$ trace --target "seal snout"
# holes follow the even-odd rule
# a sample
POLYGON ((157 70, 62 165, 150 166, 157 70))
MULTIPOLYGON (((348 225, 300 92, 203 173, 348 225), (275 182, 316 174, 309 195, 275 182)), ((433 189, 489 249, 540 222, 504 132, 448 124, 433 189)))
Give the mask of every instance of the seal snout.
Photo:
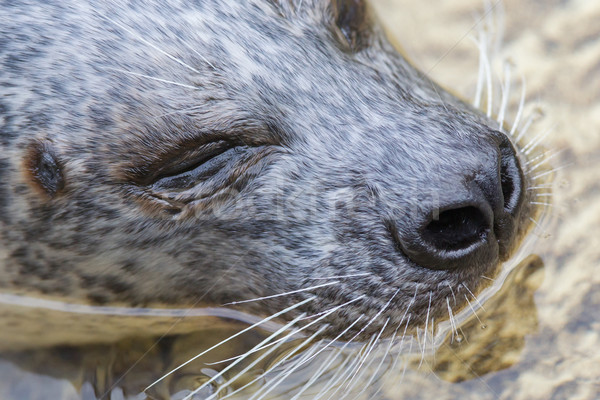
POLYGON ((464 269, 480 265, 488 265, 507 258, 514 244, 517 222, 523 202, 523 175, 515 152, 509 140, 502 135, 494 150, 494 157, 489 157, 485 165, 476 171, 468 167, 441 180, 440 187, 425 188, 437 194, 430 199, 422 201, 398 227, 396 240, 402 252, 412 261, 421 266, 432 269, 443 270, 464 269))

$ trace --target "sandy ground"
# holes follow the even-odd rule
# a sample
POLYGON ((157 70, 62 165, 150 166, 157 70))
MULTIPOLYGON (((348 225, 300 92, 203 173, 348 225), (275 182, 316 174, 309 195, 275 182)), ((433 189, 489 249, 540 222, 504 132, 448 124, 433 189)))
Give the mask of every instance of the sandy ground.
MULTIPOLYGON (((529 326, 521 336, 523 344, 509 356, 511 362, 498 361, 490 355, 489 363, 496 363, 497 372, 473 371, 469 357, 454 357, 472 373, 465 377, 439 372, 431 373, 408 371, 404 379, 390 384, 386 395, 391 399, 417 399, 426 398, 449 399, 600 399, 600 23, 600 2, 587 0, 505 0, 503 5, 505 33, 500 55, 509 58, 526 79, 528 103, 537 103, 545 112, 544 124, 555 127, 544 142, 545 148, 563 151, 553 161, 554 167, 569 166, 557 173, 549 225, 535 233, 539 237, 531 252, 538 254, 543 262, 532 283, 534 322, 521 321, 516 325, 529 326), (461 383, 451 383, 447 380, 465 380, 461 383)), ((436 80, 466 98, 472 98, 475 89, 478 58, 474 43, 469 37, 475 36, 484 6, 481 0, 430 0, 420 6, 409 0, 376 0, 375 5, 390 33, 414 62, 436 80)), ((487 343, 491 348, 502 339, 497 337, 487 343)), ((496 16, 502 6, 491 1, 496 16)))

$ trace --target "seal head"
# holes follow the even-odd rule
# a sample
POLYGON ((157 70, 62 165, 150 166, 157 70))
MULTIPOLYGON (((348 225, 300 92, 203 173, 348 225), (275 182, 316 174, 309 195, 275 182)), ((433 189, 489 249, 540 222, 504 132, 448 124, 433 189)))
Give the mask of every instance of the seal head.
POLYGON ((368 317, 354 328, 368 333, 382 328, 386 320, 398 324, 409 314, 414 326, 447 314, 446 298, 461 308, 466 294, 477 292, 513 250, 528 221, 525 179, 515 147, 488 119, 423 76, 390 45, 362 0, 145 1, 143 5, 136 2, 63 0, 3 4, 0 8, 0 90, 0 284, 6 291, 80 299, 100 304, 216 304, 291 293, 237 306, 252 313, 270 314, 312 297, 285 317, 315 314, 343 305, 326 319, 329 335, 341 332, 349 320, 368 317))

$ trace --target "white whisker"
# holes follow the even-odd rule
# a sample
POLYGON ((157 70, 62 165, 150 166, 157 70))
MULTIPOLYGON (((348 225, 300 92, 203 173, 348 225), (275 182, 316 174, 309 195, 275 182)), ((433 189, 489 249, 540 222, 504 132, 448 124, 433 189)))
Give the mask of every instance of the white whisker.
POLYGON ((479 322, 481 326, 481 327, 485 327, 485 325, 479 317, 471 302, 470 302, 466 294, 464 296, 471 310, 476 318, 479 322))
POLYGON ((505 61, 504 76, 504 81, 505 85, 503 87, 500 108, 497 120, 500 130, 504 131, 503 127, 504 123, 505 114, 508 107, 508 100, 510 92, 511 84, 511 67, 509 63, 505 61))
POLYGON ((473 105, 476 109, 480 109, 481 101, 483 94, 484 71, 483 60, 483 48, 479 41, 483 41, 482 36, 480 31, 480 40, 473 39, 478 47, 479 52, 479 56, 478 77, 474 100, 473 105))
MULTIPOLYGON (((327 348, 338 340, 345 334, 356 324, 365 316, 363 315, 362 315, 357 319, 343 331, 326 345, 317 353, 313 356, 313 358, 315 357, 327 348)), ((342 349, 344 348, 356 338, 356 336, 355 336, 349 340, 351 341, 346 342, 342 349)), ((312 357, 311 359, 307 360, 307 362, 311 361, 312 357)))
MULTIPOLYGON (((262 347, 256 349, 252 351, 248 351, 241 355, 236 356, 231 358, 212 363, 208 363, 205 365, 213 365, 221 363, 226 362, 232 361, 236 359, 246 357, 251 354, 258 352, 274 345, 280 342, 286 341, 286 340, 299 333, 316 324, 336 311, 348 305, 361 300, 366 296, 362 295, 361 296, 342 304, 332 308, 324 312, 319 313, 320 317, 313 321, 300 328, 295 330, 289 334, 279 339, 274 342, 269 343, 262 347)), ((313 318, 314 316, 304 317, 298 319, 298 321, 306 320, 308 318, 313 318)), ((352 326, 362 318, 361 317, 350 326, 352 326)))
POLYGON ((521 73, 521 96, 519 102, 519 104, 516 115, 511 128, 510 133, 511 136, 514 136, 521 119, 524 108, 526 95, 526 82, 524 77, 521 73))
POLYGON ((356 369, 360 365, 364 355, 366 353, 372 348, 375 343, 375 336, 373 336, 365 346, 363 346, 359 352, 359 354, 363 353, 360 357, 356 358, 354 363, 348 367, 342 376, 344 378, 342 382, 338 384, 336 382, 336 387, 334 391, 330 394, 327 400, 331 400, 346 383, 350 377, 356 369))
POLYGON ((457 330, 456 321, 455 321, 451 306, 450 305, 449 299, 450 298, 446 297, 446 300, 449 318, 450 323, 451 327, 451 343, 453 343, 454 342, 455 334, 457 334, 457 330))
MULTIPOLYGON (((197 388, 190 392, 183 400, 190 400, 198 393, 217 379, 222 376, 236 365, 245 359, 247 357, 242 357, 230 364, 218 373, 216 374, 197 388)), ((255 349, 260 347, 269 342, 280 334, 284 332, 294 325, 305 314, 302 314, 293 320, 269 336, 251 349, 247 354, 251 354, 255 349)), ((230 379, 227 384, 234 382, 230 379)), ((275 346, 277 347, 270 349, 273 350, 279 346, 275 346)), ((265 356, 264 353, 261 357, 265 356)))
POLYGON ((232 302, 223 304, 225 306, 241 304, 258 301, 275 298, 305 292, 316 289, 334 285, 340 283, 339 281, 331 282, 319 285, 306 288, 300 289, 279 294, 262 297, 247 300, 237 301, 232 302))
POLYGON ((535 108, 533 112, 531 112, 531 113, 525 121, 524 125, 521 129, 519 134, 515 140, 518 143, 527 133, 532 124, 539 118, 543 115, 542 111, 538 108, 535 108))
POLYGON ((547 138, 550 133, 554 130, 554 127, 551 127, 535 139, 534 139, 521 150, 525 155, 529 155, 541 142, 547 138))
POLYGON ((248 327, 224 340, 214 345, 208 349, 195 356, 190 359, 172 370, 155 381, 144 389, 144 393, 149 389, 154 386, 161 381, 175 372, 209 352, 216 348, 249 331, 261 325, 262 324, 280 316, 313 300, 317 297, 311 297, 303 301, 291 306, 268 317, 248 327))
POLYGON ((172 60, 183 66, 188 69, 196 73, 200 74, 200 71, 192 67, 184 62, 180 59, 168 53, 152 43, 143 38, 142 36, 128 27, 104 15, 103 18, 134 36, 140 41, 158 51, 172 60))
MULTIPOLYGON (((359 373, 362 369, 361 377, 368 367, 363 369, 364 364, 367 359, 373 350, 377 345, 390 320, 389 316, 385 322, 382 328, 377 335, 373 344, 367 352, 361 357, 361 361, 346 385, 345 393, 350 393, 355 385, 359 381, 357 378, 359 373)), ((372 360, 369 366, 374 361, 372 360)))
POLYGON ((367 273, 358 273, 356 274, 342 275, 338 276, 322 277, 315 277, 310 279, 313 280, 320 280, 337 279, 341 279, 357 277, 364 276, 368 276, 371 274, 367 273))
POLYGON ((451 292, 454 302, 455 306, 456 304, 456 299, 454 291, 451 285, 449 284, 451 283, 446 282, 446 284, 449 288, 451 292))
POLYGON ((547 206, 550 207, 554 207, 554 205, 550 203, 544 202, 539 202, 531 201, 530 204, 537 205, 547 206))
POLYGON ((397 333, 402 325, 402 320, 397 327, 394 333, 389 341, 389 344, 384 354, 379 358, 381 359, 379 364, 373 373, 372 373, 370 378, 364 386, 363 390, 358 393, 352 400, 356 400, 361 395, 370 387, 373 381, 377 376, 383 364, 388 357, 397 337, 397 333))
POLYGON ((331 377, 329 381, 319 392, 312 400, 319 400, 325 395, 335 386, 336 386, 340 379, 344 377, 348 370, 352 368, 354 364, 358 362, 358 358, 351 359, 350 357, 346 357, 344 361, 336 368, 337 370, 335 374, 331 377), (344 369, 349 362, 350 364, 348 368, 344 369))
POLYGON ((534 180, 536 180, 543 177, 554 173, 573 165, 573 163, 569 163, 555 168, 551 170, 541 173, 531 178, 534 180))
POLYGON ((429 295, 429 302, 426 317, 426 321, 424 330, 424 334, 422 350, 422 355, 421 360, 418 367, 420 368, 424 360, 426 350, 427 342, 428 325, 429 321, 429 317, 431 309, 432 297, 432 293, 430 290, 429 295))
MULTIPOLYGON (((473 293, 465 284, 461 284, 471 295, 477 303, 481 309, 485 311, 485 309, 482 304, 481 304, 479 300, 473 293)), ((466 299, 466 294, 465 297, 466 299)))
POLYGON ((529 171, 530 173, 534 171, 540 167, 548 163, 549 163, 549 161, 558 156, 562 151, 562 150, 552 154, 536 164, 531 166, 529 169, 529 171))
MULTIPOLYGON (((321 366, 302 387, 290 400, 296 400, 309 388, 318 380, 331 365, 341 354, 345 346, 338 349, 329 356, 321 366)), ((312 356, 313 358, 316 354, 312 356)))
MULTIPOLYGON (((324 325, 312 335, 304 340, 291 351, 274 364, 266 371, 254 379, 232 392, 221 398, 221 400, 224 400, 231 397, 264 378, 265 377, 283 363, 294 356, 298 351, 310 343, 328 327, 324 325)), ((221 390, 226 388, 240 377, 245 375, 249 371, 259 362, 275 350, 275 347, 268 352, 262 355, 242 370, 234 377, 228 380, 226 384, 219 387, 216 392, 205 400, 210 400, 216 397, 221 390)), ((262 388, 254 394, 257 395, 262 388)), ((316 349, 316 345, 310 349, 316 349)), ((309 350, 305 355, 311 351, 309 350)))
POLYGON ((554 185, 554 183, 552 182, 550 183, 543 184, 539 184, 536 186, 529 187, 525 190, 546 190, 553 187, 554 185))

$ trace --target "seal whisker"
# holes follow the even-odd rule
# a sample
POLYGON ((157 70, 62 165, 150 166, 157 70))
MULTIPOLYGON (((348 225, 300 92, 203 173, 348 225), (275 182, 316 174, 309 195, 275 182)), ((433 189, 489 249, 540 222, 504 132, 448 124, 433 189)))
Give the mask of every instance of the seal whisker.
POLYGON ((449 318, 450 323, 451 327, 451 343, 453 343, 454 342, 455 334, 458 334, 456 323, 448 297, 446 297, 446 300, 449 318))
MULTIPOLYGON (((406 321, 405 326, 400 342, 398 346, 398 354, 395 358, 391 368, 391 370, 395 370, 396 367, 402 355, 402 349, 412 315, 412 314, 407 313, 416 299, 417 293, 417 289, 416 287, 415 294, 411 300, 404 313, 399 324, 400 327, 406 317, 406 321)), ((411 350, 412 348, 412 339, 411 341, 411 350)))
POLYGON ((368 273, 359 273, 355 274, 352 274, 335 276, 323 277, 314 277, 310 279, 312 280, 319 280, 338 279, 352 278, 355 277, 367 276, 371 275, 368 273))
POLYGON ((547 237, 551 235, 538 223, 538 221, 531 217, 529 217, 529 219, 536 227, 536 228, 541 230, 542 231, 540 236, 542 236, 547 237))
MULTIPOLYGON (((334 387, 338 384, 339 380, 343 378, 348 370, 357 362, 358 362, 358 358, 345 357, 341 364, 336 368, 336 371, 329 380, 329 381, 319 392, 312 400, 319 400, 325 395, 334 387), (349 363, 348 367, 345 366, 349 363)), ((365 348, 366 344, 361 348, 361 350, 365 348)))
POLYGON ((385 322, 383 326, 377 335, 373 344, 367 352, 361 357, 361 361, 351 377, 346 384, 344 391, 346 394, 352 392, 353 388, 358 380, 357 378, 362 376, 370 365, 376 359, 372 359, 369 363, 366 368, 363 368, 367 359, 370 355, 372 351, 377 345, 390 320, 389 316, 385 322))
POLYGON ((373 381, 376 377, 388 356, 397 338, 397 334, 402 325, 402 320, 398 325, 396 329, 390 339, 388 339, 389 343, 384 354, 380 358, 380 362, 374 372, 372 373, 370 378, 364 386, 364 388, 351 400, 355 400, 369 388, 373 381))
POLYGON ((473 314, 479 322, 481 327, 485 327, 485 325, 479 317, 475 309, 472 304, 469 300, 465 293, 465 295, 464 296, 473 314))
POLYGON ((488 37, 483 28, 478 28, 479 39, 474 40, 479 49, 480 64, 480 72, 479 74, 475 100, 473 104, 475 108, 480 108, 483 95, 483 88, 485 85, 487 97, 487 105, 486 103, 487 110, 486 114, 490 119, 492 115, 493 91, 493 81, 491 71, 491 66, 488 54, 488 37))
POLYGON ((246 300, 236 301, 223 304, 223 306, 235 305, 264 300, 269 299, 286 296, 299 293, 306 292, 312 290, 330 286, 341 283, 339 281, 331 282, 319 285, 301 289, 291 291, 274 295, 267 296, 246 300))
MULTIPOLYGON (((232 363, 216 374, 197 388, 190 392, 183 400, 189 400, 193 398, 193 396, 200 392, 204 388, 208 386, 218 378, 222 376, 236 365, 245 359, 247 357, 243 357, 238 359, 232 363)), ((280 334, 286 331, 294 325, 305 314, 303 313, 282 327, 255 346, 246 354, 251 354, 255 349, 260 347, 269 342, 280 334)))
POLYGON ((515 142, 519 142, 527 133, 533 123, 537 121, 543 116, 543 112, 542 111, 539 107, 535 107, 533 111, 529 114, 527 118, 524 122, 523 126, 520 130, 519 135, 516 137, 515 142))
POLYGON ((453 289, 449 282, 446 282, 446 284, 449 288, 451 292, 454 302, 455 306, 456 304, 456 297, 453 289))
POLYGON ((216 71, 217 69, 204 55, 199 52, 192 46, 186 41, 180 38, 179 38, 181 42, 185 46, 195 54, 204 62, 208 65, 214 70, 216 71))
POLYGON ((179 64, 190 70, 200 75, 200 71, 192 67, 180 59, 174 56, 163 50, 154 44, 150 42, 145 39, 139 34, 130 28, 105 15, 101 15, 101 19, 102 18, 124 30, 129 33, 137 39, 143 43, 151 47, 169 58, 179 64))
POLYGON ((167 373, 149 385, 144 390, 144 392, 151 388, 161 381, 175 372, 209 352, 239 336, 265 323, 299 307, 316 299, 316 297, 311 297, 284 309, 244 329, 222 341, 212 346, 208 349, 191 358, 182 364, 167 373))
POLYGON ((479 38, 471 38, 476 45, 479 51, 479 56, 478 77, 473 104, 476 109, 479 109, 481 105, 481 101, 483 94, 483 88, 485 79, 485 75, 484 58, 485 60, 484 51, 484 46, 480 43, 485 40, 483 37, 484 33, 480 30, 478 30, 479 38))
MULTIPOLYGON (((280 359, 262 374, 234 391, 221 398, 223 400, 229 398, 262 379, 284 362, 293 357, 298 351, 306 346, 310 343, 324 331, 329 327, 324 324, 314 334, 307 338, 280 359)), ((221 390, 227 387, 249 371, 257 364, 273 352, 276 348, 269 349, 269 351, 262 355, 247 366, 232 378, 228 379, 227 383, 219 387, 217 391, 205 400, 209 400, 215 398, 221 390)), ((310 348, 316 350, 316 346, 310 348)), ((310 353, 310 349, 306 354, 310 353)))
POLYGON ((429 317, 431 309, 432 297, 433 294, 430 290, 429 295, 429 302, 427 310, 426 318, 425 323, 424 333, 422 350, 421 359, 418 367, 420 368, 424 360, 426 350, 428 329, 429 317))
POLYGON ((527 145, 523 147, 521 151, 526 155, 528 155, 544 140, 553 132, 554 128, 554 126, 553 126, 542 133, 535 138, 530 141, 527 145))
MULTIPOLYGON (((323 363, 311 377, 290 400, 296 400, 309 388, 326 372, 331 365, 341 354, 347 343, 343 347, 335 350, 323 363)), ((317 355, 316 354, 310 357, 313 358, 317 355)), ((309 362, 310 360, 305 361, 309 362)))
POLYGON ((541 154, 526 161, 524 164, 527 167, 528 171, 532 171, 536 169, 540 165, 542 165, 547 162, 551 159, 554 158, 564 152, 565 148, 558 150, 553 150, 545 151, 541 154), (533 163, 537 163, 533 165, 533 163))
MULTIPOLYGON (((338 335, 333 339, 331 340, 314 355, 309 359, 305 362, 309 362, 319 354, 324 351, 330 346, 342 337, 364 317, 364 315, 362 315, 346 328, 338 335)), ((351 343, 357 336, 356 334, 355 336, 348 341, 345 341, 345 344, 342 346, 342 350, 343 349, 351 343)))
POLYGON ((508 102, 511 86, 511 66, 509 62, 505 62, 504 75, 504 85, 502 88, 502 95, 497 120, 500 131, 504 131, 503 127, 504 123, 505 116, 508 106, 508 102))
MULTIPOLYGON (((294 330, 290 333, 283 337, 273 342, 268 343, 261 347, 248 351, 241 355, 236 356, 228 359, 206 364, 207 365, 213 365, 238 359, 246 357, 251 354, 258 352, 274 345, 280 342, 284 342, 288 339, 314 325, 338 310, 352 303, 359 301, 366 296, 363 295, 345 303, 337 306, 331 309, 324 313, 318 313, 322 314, 319 318, 299 328, 294 330)), ((297 320, 298 322, 306 319, 306 317, 302 317, 297 320)))
MULTIPOLYGON (((461 284, 471 295, 477 303, 480 308, 485 311, 485 309, 482 304, 479 300, 467 286, 463 283, 464 284, 461 284)), ((466 294, 465 297, 466 299, 466 294)))
POLYGON ((512 125, 510 132, 509 131, 510 136, 514 136, 515 133, 519 125, 523 112, 525 104, 526 94, 526 83, 525 78, 521 73, 521 94, 518 107, 517 112, 512 125))
MULTIPOLYGON (((487 50, 484 53, 485 60, 484 65, 487 93, 487 110, 486 114, 488 118, 491 118, 493 113, 493 80, 491 70, 491 64, 488 55, 487 50)), ((487 43, 485 48, 487 49, 487 43)))
POLYGON ((539 205, 551 207, 555 207, 555 205, 551 203, 543 202, 530 201, 529 203, 535 205, 539 205))
MULTIPOLYGON (((335 389, 329 396, 326 400, 331 400, 342 388, 346 383, 353 373, 358 367, 363 359, 364 354, 370 351, 373 346, 375 342, 376 337, 372 336, 368 342, 357 352, 358 357, 356 357, 351 365, 349 365, 334 385, 335 389), (338 380, 343 378, 340 384, 338 380)), ((332 388, 331 386, 328 390, 332 388)), ((315 400, 319 398, 317 397, 315 400)))
POLYGON ((553 187, 554 185, 554 183, 549 183, 545 184, 539 184, 536 186, 534 186, 526 188, 526 190, 546 190, 553 187))
MULTIPOLYGON (((398 293, 399 293, 400 289, 397 289, 385 305, 380 309, 376 315, 371 318, 368 322, 355 336, 356 337, 366 330, 366 328, 376 320, 387 308, 391 303, 398 293)), ((352 368, 344 380, 337 388, 332 395, 332 396, 339 391, 342 386, 344 385, 356 368, 360 368, 358 364, 356 366, 352 366, 352 368)), ((376 337, 372 336, 369 342, 371 344, 367 348, 369 350, 365 350, 365 354, 369 354, 371 350, 371 345, 376 337)), ((387 326, 387 320, 385 324, 387 326)), ((377 336, 379 338, 381 334, 377 336)))
POLYGON ((573 163, 568 163, 552 169, 539 174, 532 177, 532 180, 536 180, 546 176, 557 172, 573 165, 573 163))

